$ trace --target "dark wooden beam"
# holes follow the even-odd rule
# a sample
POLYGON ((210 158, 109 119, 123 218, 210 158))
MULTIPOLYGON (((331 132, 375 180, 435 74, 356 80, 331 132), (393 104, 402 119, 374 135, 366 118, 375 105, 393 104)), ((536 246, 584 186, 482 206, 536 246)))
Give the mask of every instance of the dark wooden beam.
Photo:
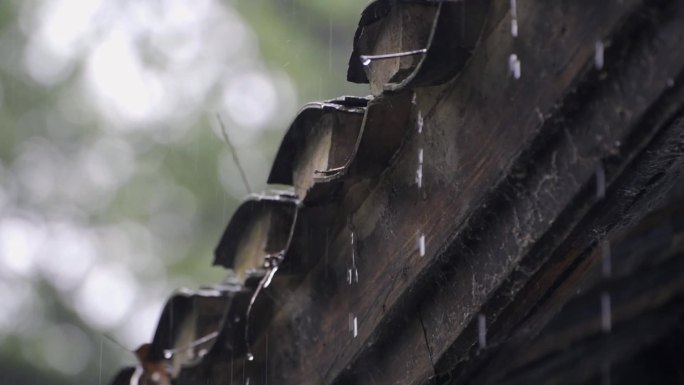
POLYGON ((314 263, 310 272, 297 283, 276 278, 267 292, 276 305, 276 313, 259 331, 254 361, 225 356, 204 363, 184 384, 214 383, 287 384, 357 384, 494 383, 516 365, 508 361, 524 341, 532 341, 582 283, 595 262, 592 251, 600 241, 640 218, 681 173, 684 128, 678 119, 684 106, 684 4, 680 1, 637 1, 606 2, 566 0, 522 2, 518 6, 519 37, 511 38, 508 2, 494 2, 479 45, 460 76, 444 86, 417 89, 412 114, 413 123, 423 119, 422 133, 410 132, 392 167, 379 177, 371 191, 351 189, 337 201, 326 206, 301 210, 306 236, 299 257, 314 263), (486 319, 488 348, 478 348, 478 315, 486 319), (507 70, 511 53, 521 61, 522 77, 516 80, 507 70), (417 157, 423 151, 422 187, 416 185, 417 157), (353 264, 358 271, 358 282, 347 282, 347 271, 353 264), (597 47, 602 47, 603 66, 596 67, 597 47), (425 254, 420 256, 419 237, 425 236, 425 254))

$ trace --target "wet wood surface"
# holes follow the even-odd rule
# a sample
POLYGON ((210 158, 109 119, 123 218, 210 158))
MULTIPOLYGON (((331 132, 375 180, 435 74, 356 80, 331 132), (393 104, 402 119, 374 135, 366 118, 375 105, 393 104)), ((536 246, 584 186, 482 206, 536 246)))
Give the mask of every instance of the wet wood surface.
MULTIPOLYGON (((684 2, 678 1, 528 1, 518 4, 518 37, 512 38, 509 2, 494 2, 481 40, 470 62, 456 79, 442 86, 416 89, 407 136, 391 167, 362 189, 347 188, 333 201, 317 207, 303 208, 298 253, 287 257, 304 259, 311 270, 297 280, 275 278, 266 293, 274 305, 274 313, 257 332, 254 361, 232 356, 219 356, 186 373, 179 383, 292 384, 453 384, 525 383, 547 372, 520 371, 536 358, 549 355, 549 344, 535 339, 595 270, 598 245, 636 223, 680 176, 683 166, 684 125, 679 122, 684 104, 684 2), (516 80, 508 68, 512 53, 521 61, 521 78, 516 80), (480 318, 486 326, 486 345, 481 342, 480 318), (419 154, 423 155, 420 184, 417 173, 419 154), (520 349, 535 341, 531 349, 520 349)), ((668 293, 682 293, 681 280, 658 276, 658 280, 674 279, 673 286, 663 286, 668 293)), ((551 331, 566 343, 578 342, 561 329, 551 331)), ((617 301, 618 315, 631 305, 617 301)), ((654 324, 647 314, 643 324, 654 324)))

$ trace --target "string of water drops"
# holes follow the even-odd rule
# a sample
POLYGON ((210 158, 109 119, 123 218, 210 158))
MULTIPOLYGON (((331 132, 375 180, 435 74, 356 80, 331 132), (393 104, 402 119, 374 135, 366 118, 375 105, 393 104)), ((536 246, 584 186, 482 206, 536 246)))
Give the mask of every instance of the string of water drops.
MULTIPOLYGON (((509 72, 514 79, 520 79, 521 75, 521 62, 516 53, 512 53, 509 57, 508 64, 509 72)), ((518 37, 518 21, 517 0, 510 0, 511 31, 511 35, 514 39, 518 37)))

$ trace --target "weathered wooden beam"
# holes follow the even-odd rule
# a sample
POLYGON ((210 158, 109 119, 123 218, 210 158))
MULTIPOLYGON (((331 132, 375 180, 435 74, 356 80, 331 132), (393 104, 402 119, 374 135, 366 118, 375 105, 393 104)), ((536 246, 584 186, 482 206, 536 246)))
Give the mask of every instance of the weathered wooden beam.
POLYGON ((684 168, 681 161, 683 127, 674 121, 684 106, 684 52, 679 48, 684 40, 684 4, 676 1, 639 1, 605 2, 568 0, 557 2, 526 2, 518 5, 519 37, 511 38, 508 2, 493 2, 481 41, 459 77, 445 86, 417 89, 411 117, 416 127, 397 155, 394 164, 365 189, 349 188, 338 200, 326 206, 303 208, 300 256, 314 266, 300 282, 275 279, 268 291, 277 309, 273 318, 266 317, 255 345, 255 361, 225 355, 204 363, 200 374, 180 383, 193 384, 209 375, 212 383, 342 384, 347 383, 492 383, 514 367, 505 360, 519 348, 519 342, 532 339, 573 293, 592 265, 591 250, 608 234, 638 218, 684 168), (477 315, 485 316, 489 349, 478 349, 477 315), (521 79, 511 76, 507 68, 512 53, 521 61, 521 79), (347 279, 351 266, 358 272, 359 281, 347 279))

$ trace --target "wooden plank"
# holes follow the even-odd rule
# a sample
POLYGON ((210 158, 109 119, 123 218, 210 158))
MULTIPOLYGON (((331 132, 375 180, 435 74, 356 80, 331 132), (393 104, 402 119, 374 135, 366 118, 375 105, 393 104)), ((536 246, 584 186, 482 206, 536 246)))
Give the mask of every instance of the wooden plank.
MULTIPOLYGON (((193 384, 210 375, 211 382, 302 384, 359 383, 493 382, 488 370, 506 358, 505 342, 530 338, 543 327, 591 265, 581 263, 595 242, 617 225, 616 215, 639 215, 654 197, 645 193, 659 173, 669 177, 683 168, 674 155, 682 129, 667 124, 682 105, 684 53, 677 49, 683 39, 681 2, 604 2, 567 0, 558 2, 526 2, 518 6, 520 38, 511 38, 507 2, 494 2, 482 41, 460 77, 446 86, 417 90, 413 114, 414 124, 424 117, 423 133, 414 132, 399 153, 396 164, 384 173, 372 191, 351 191, 338 202, 303 211, 306 238, 299 257, 315 264, 307 276, 295 284, 277 278, 267 293, 276 299, 278 313, 262 330, 255 347, 256 361, 248 362, 242 357, 225 357, 208 362, 184 383, 193 384), (488 338, 498 348, 479 353, 477 347, 476 318, 482 310, 490 321, 488 338), (605 54, 606 68, 593 70, 597 40, 612 42, 605 54), (607 198, 596 197, 595 171, 605 164, 607 198), (512 52, 522 61, 522 79, 511 79, 506 66, 512 52), (422 188, 416 185, 417 157, 421 149, 424 155, 422 188), (359 282, 346 280, 350 267, 358 269, 359 282), (653 150, 672 150, 659 158, 648 157, 653 150), (418 240, 425 235, 425 256, 421 256, 418 240)), ((651 189, 664 189, 671 181, 663 176, 651 189)))

